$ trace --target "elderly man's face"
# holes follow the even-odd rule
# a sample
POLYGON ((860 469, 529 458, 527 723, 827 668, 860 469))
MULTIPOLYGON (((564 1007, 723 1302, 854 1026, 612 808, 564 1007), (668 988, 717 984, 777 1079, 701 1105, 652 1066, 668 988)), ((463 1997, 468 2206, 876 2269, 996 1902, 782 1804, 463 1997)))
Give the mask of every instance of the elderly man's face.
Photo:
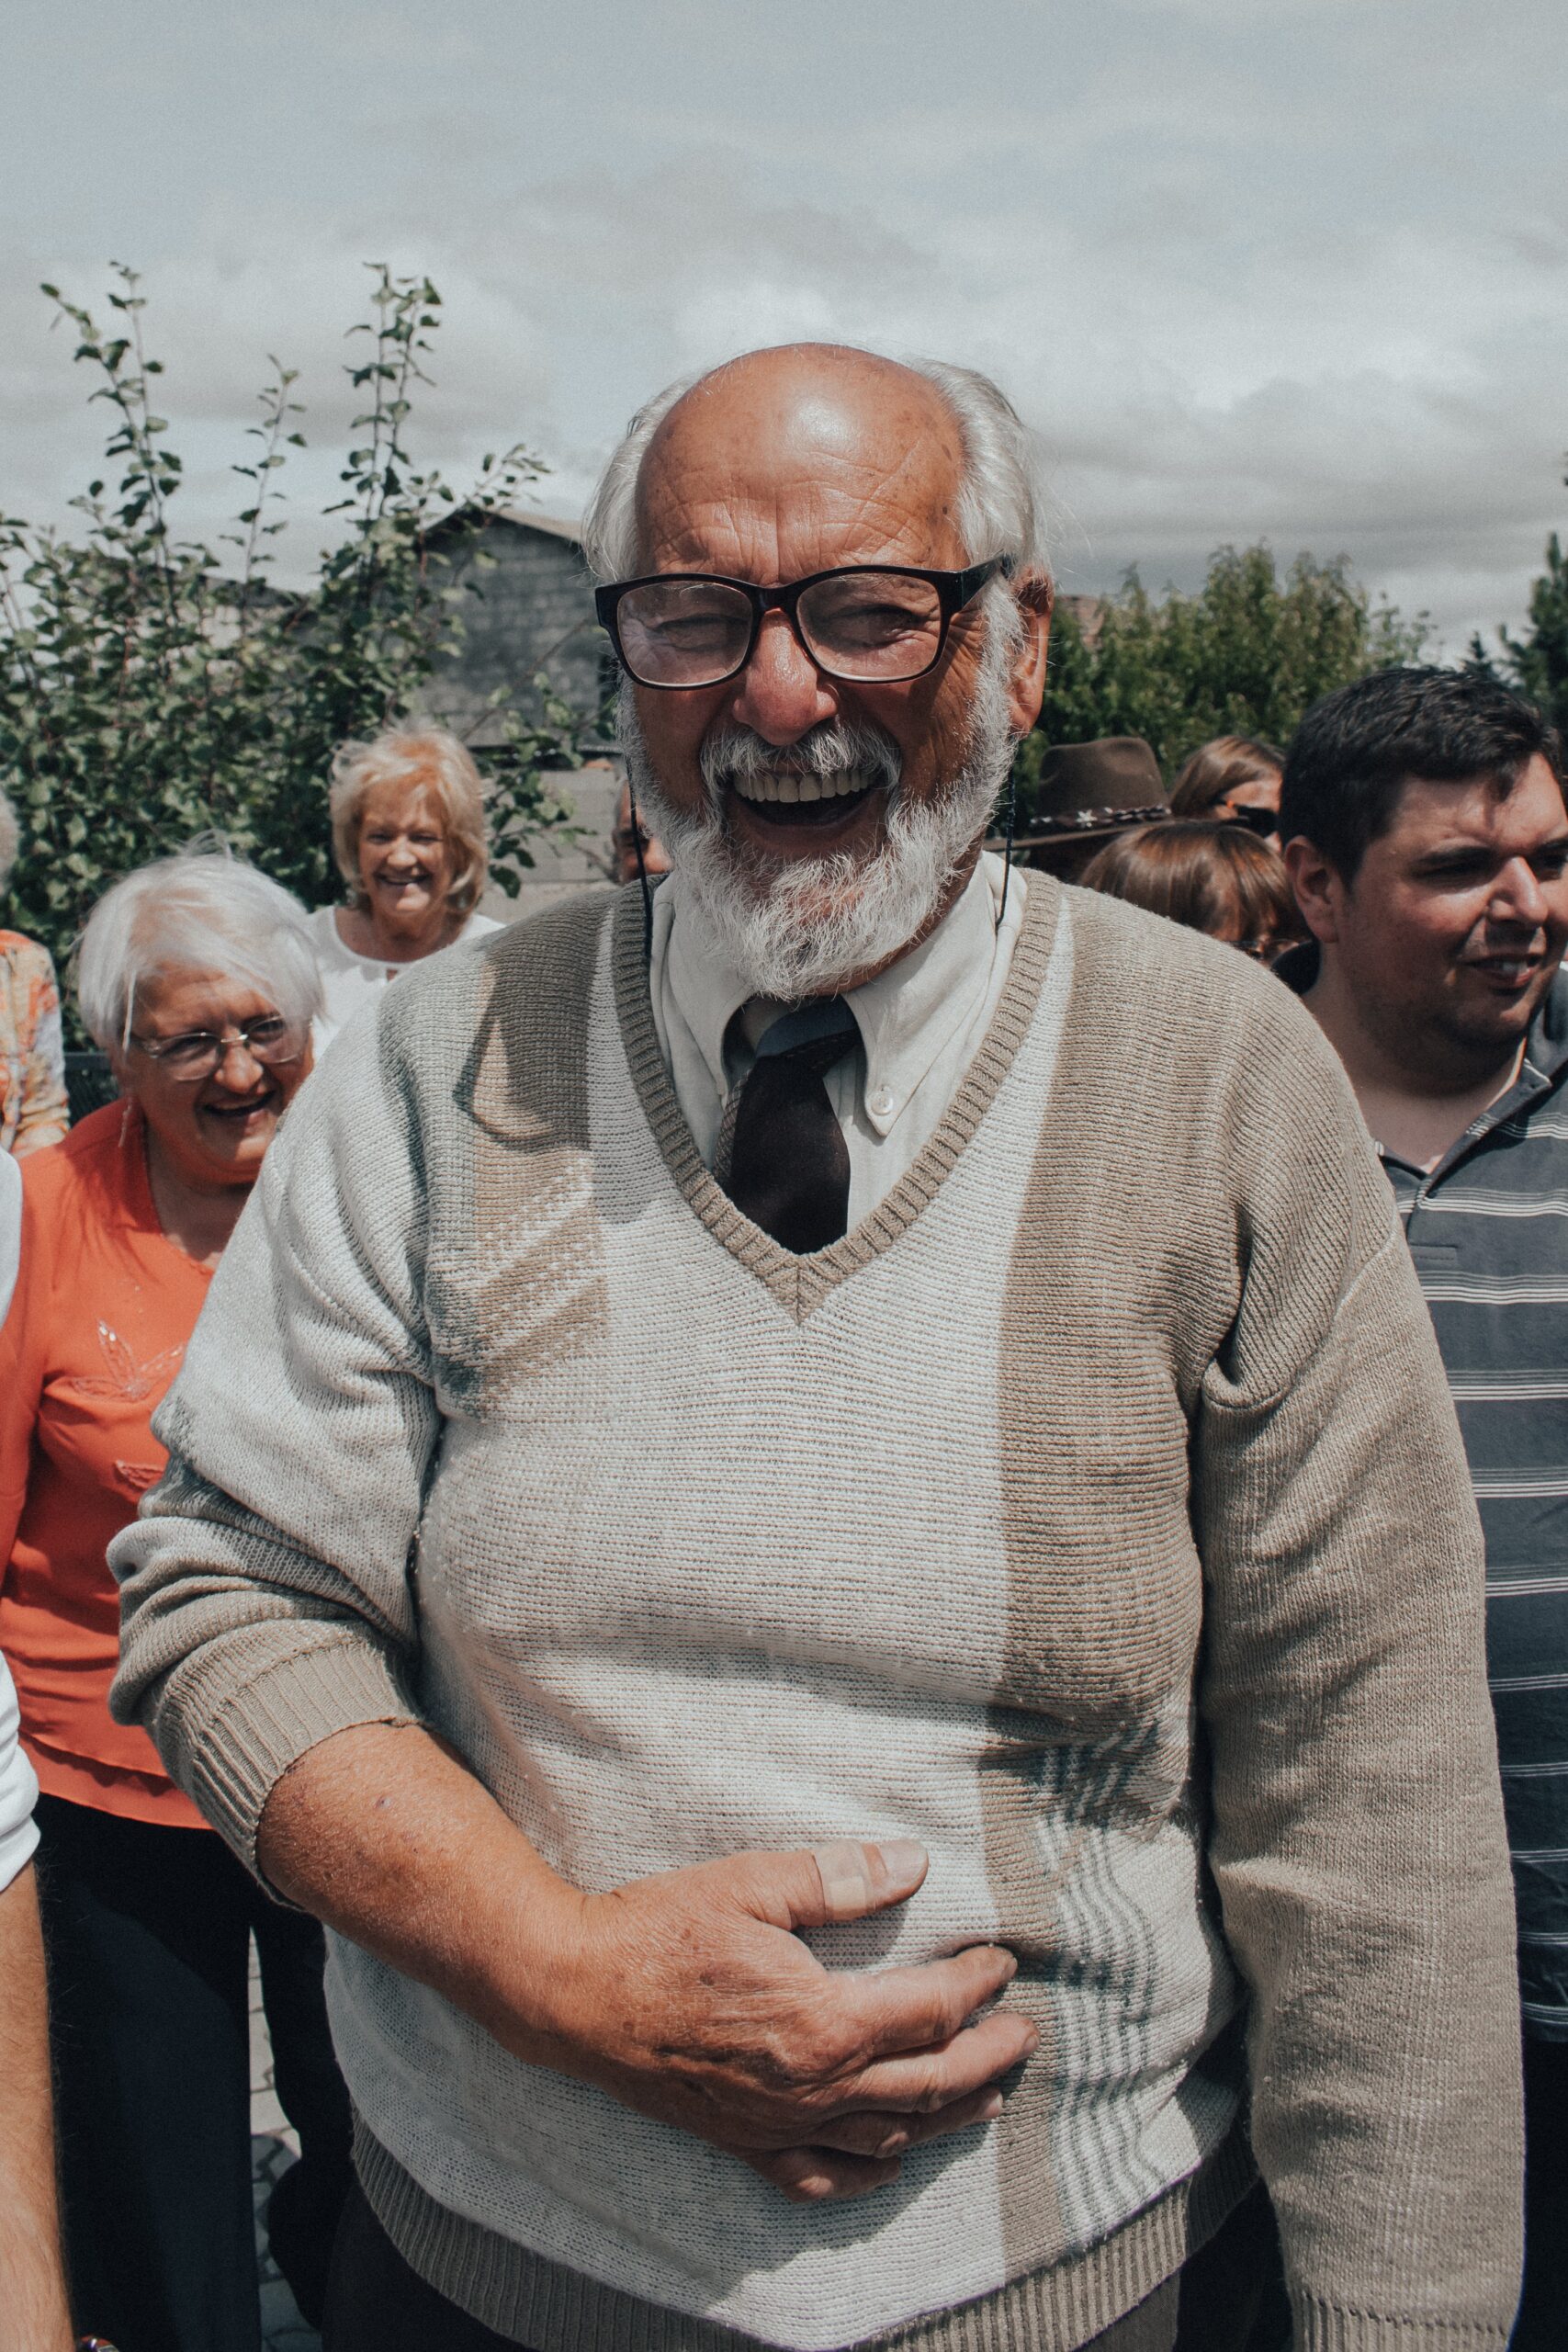
MULTIPOLYGON (((680 401, 651 443, 638 485, 641 570, 711 571, 771 586, 843 564, 886 563, 958 571, 969 560, 955 521, 964 458, 957 428, 932 386, 907 369, 852 356, 783 350, 737 362, 680 401)), ((700 755, 728 730, 744 730, 784 753, 834 719, 878 731, 893 747, 902 801, 919 805, 942 794, 964 767, 986 628, 978 605, 955 616, 938 667, 921 678, 892 684, 839 683, 819 673, 780 611, 769 612, 746 670, 717 686, 674 692, 634 688, 646 756, 671 807, 695 816, 709 805, 700 755)), ((843 852, 857 865, 874 859, 886 839, 891 787, 880 780, 851 797, 789 802, 748 797, 728 778, 719 785, 724 826, 739 851, 753 853, 759 874, 843 852)), ((1028 640, 1009 681, 1009 712, 1021 733, 1038 711, 1043 657, 1043 616, 1032 615, 1028 640)))

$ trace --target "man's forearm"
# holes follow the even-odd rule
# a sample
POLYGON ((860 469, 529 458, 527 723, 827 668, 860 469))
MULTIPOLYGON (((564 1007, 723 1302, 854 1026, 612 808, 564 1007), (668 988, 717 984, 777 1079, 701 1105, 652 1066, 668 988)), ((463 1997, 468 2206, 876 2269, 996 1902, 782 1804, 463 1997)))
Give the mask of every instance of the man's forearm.
POLYGON ((67 2352, 73 2336, 59 2254, 44 1964, 33 1871, 29 1866, 0 1895, 0 2352, 67 2352))
POLYGON ((860 2195, 896 2177, 902 2154, 919 2141, 993 2120, 1002 2107, 997 2082, 1036 2046, 1029 2021, 990 2006, 1016 1972, 1011 1954, 982 1944, 941 1960, 869 1976, 824 1969, 797 1932, 904 1902, 925 1877, 925 1853, 911 1841, 731 1855, 589 1894, 562 1881, 451 1749, 420 1726, 364 1723, 306 1749, 279 1779, 264 1805, 255 1845, 259 1865, 276 1887, 408 1977, 432 1987, 483 2026, 513 2057, 592 2083, 625 2106, 729 2149, 790 2197, 860 2195))
POLYGON ((556 1923, 574 1908, 573 1892, 553 1872, 471 1771, 434 1735, 412 1724, 365 1724, 335 1735, 305 1753, 276 1784, 262 1812, 255 1846, 260 1869, 279 1892, 413 1980, 432 1986, 533 2063, 550 2063, 546 2036, 528 2048, 530 2018, 517 2007, 519 1989, 548 1979, 556 1923))

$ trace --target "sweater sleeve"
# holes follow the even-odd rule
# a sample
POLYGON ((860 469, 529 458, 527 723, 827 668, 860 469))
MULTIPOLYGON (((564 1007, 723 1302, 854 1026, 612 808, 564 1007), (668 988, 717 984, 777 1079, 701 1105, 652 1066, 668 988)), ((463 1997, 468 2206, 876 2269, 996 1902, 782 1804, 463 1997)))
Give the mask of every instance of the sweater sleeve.
POLYGON ((364 1722, 415 1720, 416 1618, 409 1568, 439 1425, 419 1297, 423 1208, 410 1096, 380 1053, 374 1012, 334 1048, 331 1071, 310 1079, 291 1111, 220 1265, 177 1380, 153 1422, 170 1468, 108 1555, 121 1590, 122 1661, 111 1698, 117 1717, 146 1726, 174 1779, 254 1870, 256 1827, 269 1792, 297 1758, 333 1734, 364 1722))
POLYGON ((1483 1549, 1460 1436, 1428 1317, 1379 1170, 1337 1065, 1293 1006, 1276 1068, 1290 1069, 1288 1100, 1259 1056, 1237 1131, 1256 1140, 1240 1237, 1245 1276, 1240 1311, 1207 1377, 1194 1438, 1194 1507, 1206 1583, 1201 1706, 1212 1751, 1212 1861, 1228 1941, 1252 1993, 1249 2035, 1253 2143, 1280 2221, 1300 2344, 1308 2352, 1504 2345, 1517 2301, 1521 2255, 1519 2056, 1512 1895, 1484 1662, 1483 1549))

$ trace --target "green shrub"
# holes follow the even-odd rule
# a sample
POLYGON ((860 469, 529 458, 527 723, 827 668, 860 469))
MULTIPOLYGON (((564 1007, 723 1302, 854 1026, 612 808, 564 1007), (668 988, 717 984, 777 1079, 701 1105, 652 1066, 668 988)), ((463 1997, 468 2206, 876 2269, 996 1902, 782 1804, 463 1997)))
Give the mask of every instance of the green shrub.
MULTIPOLYGON (((350 332, 367 340, 347 371, 364 401, 331 514, 347 516, 347 529, 321 558, 309 593, 283 593, 266 578, 283 521, 279 476, 290 447, 302 446, 295 372, 274 361, 249 461, 233 468, 247 485, 225 562, 208 546, 177 537, 170 516, 183 472, 153 400, 161 362, 145 355, 138 277, 116 265, 112 334, 51 286, 42 289, 77 333, 76 360, 98 378, 91 397, 110 411, 104 474, 73 503, 85 527, 68 535, 0 517, 0 775, 24 831, 5 920, 43 940, 61 962, 93 901, 116 876, 212 828, 310 903, 337 896, 324 790, 333 749, 415 708, 434 664, 461 640, 463 589, 449 583, 451 565, 541 467, 520 447, 486 460, 465 496, 410 459, 407 437, 412 399, 439 321, 439 297, 431 283, 375 266, 370 318, 350 332), (447 516, 439 552, 427 543, 432 523, 447 516)), ((570 811, 547 790, 541 772, 578 766, 600 715, 574 713, 537 678, 526 708, 504 693, 494 697, 483 722, 497 879, 513 891, 541 832, 569 825, 570 811)))

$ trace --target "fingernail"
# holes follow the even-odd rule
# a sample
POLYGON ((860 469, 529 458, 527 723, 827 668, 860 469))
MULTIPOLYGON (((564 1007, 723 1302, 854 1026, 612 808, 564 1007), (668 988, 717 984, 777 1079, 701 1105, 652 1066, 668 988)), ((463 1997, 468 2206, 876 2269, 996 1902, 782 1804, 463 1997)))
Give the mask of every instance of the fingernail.
POLYGON ((876 1849, 884 1870, 891 1881, 901 1882, 918 1876, 926 1863, 926 1849, 916 1840, 900 1838, 882 1842, 876 1849))
POLYGON ((980 2120, 995 2120, 1000 2116, 1003 2110, 1003 2098, 999 2092, 993 2092, 986 2100, 980 2109, 980 2120))
POLYGON ((1010 1983, 1015 1978, 1018 1972, 1019 1962, 1016 1955, 1010 1952, 1005 1955, 1007 1962, 1006 1974, 1002 1980, 1004 1984, 1010 1983))

